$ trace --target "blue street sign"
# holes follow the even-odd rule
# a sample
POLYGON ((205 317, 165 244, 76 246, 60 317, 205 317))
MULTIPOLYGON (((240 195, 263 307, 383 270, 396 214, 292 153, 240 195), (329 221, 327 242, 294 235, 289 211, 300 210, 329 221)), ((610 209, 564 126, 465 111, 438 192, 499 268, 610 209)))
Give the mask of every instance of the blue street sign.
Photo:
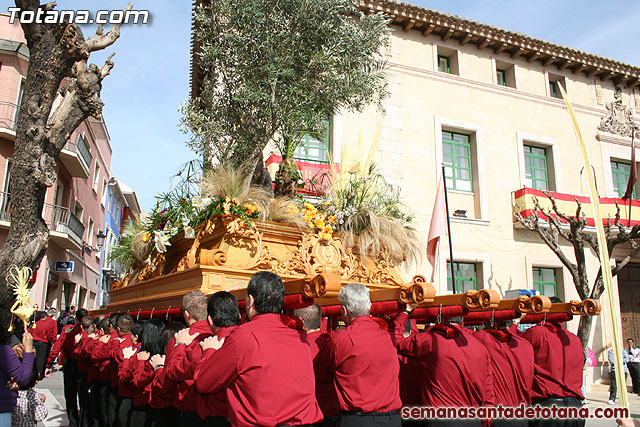
POLYGON ((74 261, 57 261, 55 265, 55 272, 73 272, 74 270, 74 261))

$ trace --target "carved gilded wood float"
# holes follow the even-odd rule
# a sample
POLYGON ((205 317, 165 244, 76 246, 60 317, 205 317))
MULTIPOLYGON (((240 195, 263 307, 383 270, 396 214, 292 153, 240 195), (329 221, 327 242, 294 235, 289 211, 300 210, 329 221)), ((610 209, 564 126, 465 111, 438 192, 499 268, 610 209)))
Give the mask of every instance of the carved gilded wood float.
POLYGON ((337 236, 324 240, 316 234, 305 233, 291 225, 267 221, 255 220, 248 224, 236 217, 219 215, 209 219, 195 229, 195 239, 187 239, 181 234, 172 239, 167 252, 153 254, 151 260, 128 275, 110 291, 110 303, 106 308, 95 313, 129 312, 147 317, 173 315, 180 306, 183 294, 197 289, 208 295, 220 290, 232 291, 242 302, 246 297, 246 287, 251 276, 259 270, 270 270, 280 275, 285 285, 285 308, 297 308, 319 302, 326 314, 335 316, 339 303, 337 297, 341 287, 353 282, 363 283, 370 289, 374 314, 392 314, 408 303, 418 303, 417 316, 428 317, 443 307, 458 307, 458 310, 444 310, 450 315, 465 314, 472 312, 510 310, 521 314, 553 313, 562 312, 574 314, 596 315, 601 308, 597 301, 572 302, 564 304, 552 304, 547 297, 540 296, 501 300, 496 290, 486 289, 450 295, 436 295, 436 288, 421 275, 415 275, 408 284, 386 253, 382 253, 376 258, 361 258, 353 249, 345 247, 337 236))

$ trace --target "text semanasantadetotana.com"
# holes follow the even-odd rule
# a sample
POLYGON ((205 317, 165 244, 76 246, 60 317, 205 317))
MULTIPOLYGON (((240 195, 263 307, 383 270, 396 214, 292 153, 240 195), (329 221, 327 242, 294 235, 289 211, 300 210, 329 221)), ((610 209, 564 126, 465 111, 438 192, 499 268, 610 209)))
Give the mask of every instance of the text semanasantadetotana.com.
POLYGON ((625 408, 616 408, 560 407, 555 405, 549 406, 526 406, 522 404, 517 407, 509 407, 500 405, 493 407, 444 407, 406 406, 401 408, 400 414, 403 419, 507 419, 577 419, 600 418, 604 419, 629 418, 629 410, 625 408))

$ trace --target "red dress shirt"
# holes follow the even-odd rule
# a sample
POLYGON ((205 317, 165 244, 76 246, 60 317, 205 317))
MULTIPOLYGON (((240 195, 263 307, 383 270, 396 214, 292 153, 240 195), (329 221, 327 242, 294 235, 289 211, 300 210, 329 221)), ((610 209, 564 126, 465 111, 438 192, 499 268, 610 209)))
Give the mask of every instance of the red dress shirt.
POLYGON ((335 391, 333 379, 333 375, 327 372, 323 357, 326 357, 331 343, 331 338, 329 333, 320 330, 308 333, 306 336, 310 349, 314 367, 316 399, 325 417, 338 415, 340 411, 338 400, 335 391))
POLYGON ((534 356, 533 349, 530 343, 521 337, 514 335, 509 330, 499 330, 495 331, 483 330, 475 333, 476 337, 484 344, 490 356, 493 388, 493 393, 495 397, 495 404, 514 407, 523 403, 528 406, 531 402, 530 390, 533 382, 534 366, 534 356))
POLYGON ((196 388, 199 393, 216 393, 226 389, 231 424, 239 426, 267 426, 312 424, 320 421, 323 417, 315 398, 315 383, 311 355, 303 332, 291 329, 283 324, 279 314, 268 313, 255 316, 250 321, 235 328, 226 339, 222 348, 212 354, 199 364, 194 375, 196 388))
MULTIPOLYGON (((177 383, 168 379, 164 367, 159 367, 155 370, 151 384, 151 392, 149 404, 152 408, 174 407, 177 399, 177 383)), ((166 349, 165 361, 174 349, 175 341, 172 337, 166 349)))
POLYGON ((152 381, 153 380, 154 372, 149 360, 138 360, 137 355, 133 355, 131 359, 134 359, 130 362, 129 366, 132 376, 132 384, 136 387, 137 391, 133 402, 135 406, 143 406, 150 405, 152 381))
POLYGON ((534 376, 531 395, 533 401, 550 397, 573 397, 584 400, 581 390, 583 378, 584 357, 581 342, 576 335, 568 331, 559 324, 548 322, 544 325, 539 324, 527 329, 521 336, 532 344, 535 357, 534 376))
POLYGON ((63 345, 67 334, 75 327, 71 325, 66 325, 62 330, 60 335, 53 345, 48 357, 46 365, 49 369, 53 365, 53 361, 60 355, 60 358, 58 364, 62 366, 62 361, 63 357, 61 354, 63 349, 63 345))
POLYGON ((202 357, 202 349, 199 342, 212 335, 208 322, 203 320, 195 322, 188 328, 191 335, 200 333, 189 346, 179 345, 175 348, 165 360, 165 368, 168 379, 177 383, 178 397, 176 404, 176 408, 180 410, 185 410, 196 411, 197 407, 196 398, 196 392, 193 383, 194 373, 197 365, 202 357))
POLYGON ((52 342, 56 340, 58 333, 58 329, 57 322, 51 317, 48 316, 43 319, 44 323, 45 321, 46 328, 48 332, 48 342, 52 342))
POLYGON ((397 347, 399 354, 416 359, 421 364, 422 378, 422 403, 434 407, 472 407, 492 405, 494 400, 492 386, 489 355, 483 344, 467 329, 456 325, 445 325, 420 333, 413 333, 408 337, 402 337, 408 317, 407 313, 400 313, 395 320, 394 332, 397 347), (451 336, 444 336, 448 332, 451 336))
MULTIPOLYGON (((196 397, 197 411, 201 418, 205 419, 210 416, 219 416, 228 417, 228 408, 226 395, 226 391, 221 391, 217 393, 207 394, 196 393, 196 397)), ((235 326, 232 327, 226 327, 218 329, 215 334, 218 338, 227 338, 235 326)), ((212 356, 211 355, 217 350, 209 349, 203 353, 201 361, 212 356)))
POLYGON ((126 381, 121 381, 119 377, 120 369, 125 360, 123 353, 123 349, 133 345, 131 338, 131 334, 130 333, 120 337, 120 339, 115 339, 111 349, 111 359, 113 364, 114 362, 116 387, 118 387, 118 392, 121 397, 133 398, 136 393, 136 388, 132 383, 128 376, 126 381))
POLYGON ((45 319, 49 317, 41 319, 37 321, 29 331, 33 337, 33 341, 38 341, 46 343, 50 343, 50 332, 49 327, 45 319))
POLYGON ((112 358, 112 353, 115 345, 119 346, 119 336, 117 332, 113 331, 110 339, 107 343, 99 342, 95 345, 91 358, 93 362, 99 363, 101 368, 101 378, 106 381, 109 381, 112 387, 118 387, 118 367, 116 363, 112 358))
POLYGON ((391 337, 387 331, 382 330, 379 323, 369 316, 361 316, 354 319, 348 327, 330 333, 331 341, 325 356, 321 352, 318 356, 324 365, 322 371, 333 373, 333 381, 340 411, 383 412, 398 410, 402 405, 399 393, 399 365, 398 356, 391 337))

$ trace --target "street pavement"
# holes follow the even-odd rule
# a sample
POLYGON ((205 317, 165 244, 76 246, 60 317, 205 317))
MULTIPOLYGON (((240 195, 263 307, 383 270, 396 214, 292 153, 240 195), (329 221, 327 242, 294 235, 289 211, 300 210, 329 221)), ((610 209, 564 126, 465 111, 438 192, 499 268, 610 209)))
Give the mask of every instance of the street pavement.
MULTIPOLYGON (((47 395, 46 404, 49 413, 48 417, 44 422, 37 425, 40 427, 68 426, 68 422, 65 410, 65 405, 62 376, 62 371, 55 371, 51 378, 47 378, 37 384, 37 388, 47 395)), ((619 405, 608 405, 608 391, 593 391, 587 393, 588 407, 593 408, 601 407, 606 408, 616 407, 619 405)), ((640 419, 640 396, 630 393, 629 395, 631 414, 633 418, 640 419)), ((596 427, 615 426, 616 422, 612 419, 588 419, 586 423, 586 427, 596 427)))

